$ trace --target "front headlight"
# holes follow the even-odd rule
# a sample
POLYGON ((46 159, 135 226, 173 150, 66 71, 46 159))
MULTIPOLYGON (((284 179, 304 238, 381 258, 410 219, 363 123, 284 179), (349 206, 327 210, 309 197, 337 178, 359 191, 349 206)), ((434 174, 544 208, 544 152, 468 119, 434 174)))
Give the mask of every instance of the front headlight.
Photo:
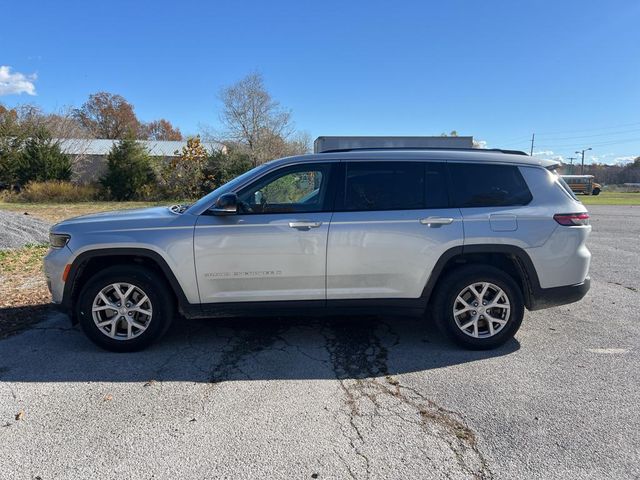
POLYGON ((61 248, 66 246, 70 239, 70 235, 66 234, 50 233, 49 236, 49 241, 52 248, 61 248))

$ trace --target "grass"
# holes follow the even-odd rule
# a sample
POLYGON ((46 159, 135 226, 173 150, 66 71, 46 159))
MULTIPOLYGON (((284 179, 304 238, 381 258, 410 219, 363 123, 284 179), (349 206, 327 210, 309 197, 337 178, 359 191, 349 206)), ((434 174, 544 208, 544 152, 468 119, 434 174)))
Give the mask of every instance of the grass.
POLYGON ((627 193, 623 192, 607 192, 605 191, 596 196, 581 195, 577 195, 578 198, 584 205, 640 205, 640 192, 627 193))
POLYGON ((22 248, 7 250, 0 250, 0 273, 3 275, 12 274, 18 272, 31 276, 40 272, 42 265, 42 260, 48 249, 48 245, 44 244, 31 244, 22 248))
POLYGON ((166 201, 158 202, 144 202, 140 201, 120 202, 99 201, 91 202, 59 203, 11 203, 0 201, 0 210, 6 210, 21 213, 25 213, 49 222, 55 223, 70 217, 112 210, 117 210, 137 208, 142 208, 161 205, 170 205, 177 202, 166 201))
POLYGON ((48 245, 28 245, 22 248, 0 251, 0 290, 4 293, 0 297, 0 339, 19 332, 41 320, 49 309, 50 296, 42 267, 42 260, 48 249, 48 245))

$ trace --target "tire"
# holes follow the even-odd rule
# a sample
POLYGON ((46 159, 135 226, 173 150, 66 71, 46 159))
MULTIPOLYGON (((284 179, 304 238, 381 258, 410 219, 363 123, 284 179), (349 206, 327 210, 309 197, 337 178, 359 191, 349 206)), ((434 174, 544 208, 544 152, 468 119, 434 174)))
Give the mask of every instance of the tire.
POLYGON ((91 341, 104 349, 117 352, 129 352, 142 350, 160 338, 168 329, 175 314, 173 295, 164 279, 150 269, 135 265, 127 266, 122 265, 108 268, 93 276, 81 290, 76 305, 76 312, 81 328, 91 341), (129 302, 119 302, 127 292, 129 302), (115 286, 119 288, 122 298, 117 294, 115 286), (113 323, 113 319, 119 316, 118 320, 113 323), (93 312, 94 306, 97 311, 93 312))
POLYGON ((601 192, 599 188, 595 188, 594 190, 593 188, 592 195, 596 196, 600 194, 600 192, 601 192))
POLYGON ((506 273, 490 265, 470 265, 457 268, 443 278, 436 293, 433 310, 438 327, 450 338, 458 344, 468 349, 481 350, 496 348, 511 339, 519 329, 524 315, 524 304, 521 290, 517 283, 506 273), (478 284, 488 284, 484 299, 489 306, 497 299, 496 306, 487 310, 486 315, 497 320, 489 322, 482 313, 484 308, 475 296, 471 293, 470 287, 475 286, 477 295, 482 292, 483 286, 478 284), (468 307, 458 300, 459 295, 472 310, 464 311, 468 307), (462 313, 454 316, 454 309, 462 313), (474 312, 477 316, 474 326, 474 312), (504 295, 500 295, 498 288, 504 295), (474 302, 478 302, 477 309, 474 302))

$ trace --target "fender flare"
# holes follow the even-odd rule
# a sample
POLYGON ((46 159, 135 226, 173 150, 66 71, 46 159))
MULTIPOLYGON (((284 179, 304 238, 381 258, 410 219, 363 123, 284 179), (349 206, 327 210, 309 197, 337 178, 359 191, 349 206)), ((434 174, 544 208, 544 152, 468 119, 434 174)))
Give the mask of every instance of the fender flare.
POLYGON ((74 293, 77 287, 76 280, 82 272, 84 267, 89 260, 99 257, 120 256, 140 257, 148 259, 154 262, 162 272, 175 295, 180 309, 188 305, 190 305, 182 288, 170 267, 162 256, 158 253, 152 250, 144 248, 118 247, 90 250, 81 253, 77 256, 72 263, 64 286, 61 307, 71 313, 73 319, 73 307, 72 303, 74 293))
POLYGON ((521 283, 525 304, 528 308, 533 304, 532 300, 542 292, 539 281, 536 269, 530 257, 526 251, 520 247, 506 244, 473 244, 453 247, 443 253, 435 265, 423 290, 422 297, 425 302, 428 302, 437 285, 443 271, 446 266, 451 260, 465 262, 465 255, 475 254, 490 253, 504 254, 512 258, 521 278, 521 283))

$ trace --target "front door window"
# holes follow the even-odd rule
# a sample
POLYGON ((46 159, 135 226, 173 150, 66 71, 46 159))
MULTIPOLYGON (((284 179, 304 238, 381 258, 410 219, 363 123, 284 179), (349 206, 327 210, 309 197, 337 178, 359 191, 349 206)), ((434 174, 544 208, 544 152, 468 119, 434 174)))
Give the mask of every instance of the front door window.
POLYGON ((240 213, 254 214, 308 212, 319 212, 325 209, 326 196, 330 164, 314 164, 289 167, 276 171, 239 192, 240 213))

